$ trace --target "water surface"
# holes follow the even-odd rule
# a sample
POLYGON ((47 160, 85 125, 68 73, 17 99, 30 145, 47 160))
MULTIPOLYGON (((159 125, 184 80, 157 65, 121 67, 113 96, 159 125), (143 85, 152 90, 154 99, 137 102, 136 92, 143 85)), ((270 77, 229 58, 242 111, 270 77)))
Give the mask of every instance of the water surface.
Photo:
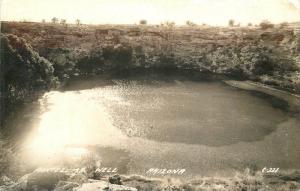
POLYGON ((300 150, 299 142, 300 134, 298 126, 299 118, 290 115, 285 109, 286 103, 266 95, 240 90, 227 85, 220 81, 158 80, 118 80, 100 81, 86 81, 81 84, 73 84, 72 90, 47 92, 39 101, 39 111, 36 115, 37 120, 32 127, 32 130, 24 144, 31 157, 34 152, 35 160, 30 161, 56 161, 58 154, 68 146, 84 147, 99 155, 105 165, 118 167, 122 173, 137 173, 144 174, 148 168, 187 168, 187 175, 201 175, 218 174, 243 169, 250 166, 254 166, 259 169, 264 167, 299 168, 300 150), (95 84, 87 89, 82 88, 85 84, 95 84))

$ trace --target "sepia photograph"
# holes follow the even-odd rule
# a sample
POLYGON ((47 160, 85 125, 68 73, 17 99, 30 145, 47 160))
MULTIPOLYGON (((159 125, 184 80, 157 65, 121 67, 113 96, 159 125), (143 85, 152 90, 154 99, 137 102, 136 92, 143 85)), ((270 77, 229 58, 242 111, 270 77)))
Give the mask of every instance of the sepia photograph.
POLYGON ((300 0, 0 0, 0 191, 300 191, 300 0))

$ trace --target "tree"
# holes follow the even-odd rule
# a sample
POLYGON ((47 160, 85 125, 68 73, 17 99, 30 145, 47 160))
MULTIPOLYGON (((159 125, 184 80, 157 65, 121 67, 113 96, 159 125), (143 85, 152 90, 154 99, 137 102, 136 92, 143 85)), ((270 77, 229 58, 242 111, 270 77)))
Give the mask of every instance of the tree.
POLYGON ((53 24, 57 23, 58 22, 58 18, 54 17, 51 19, 51 20, 53 24))
POLYGON ((147 20, 143 20, 145 19, 141 20, 140 20, 139 24, 142 25, 146 25, 147 24, 147 20))
POLYGON ((76 19, 75 23, 77 23, 75 24, 79 26, 81 23, 80 19, 76 19))
POLYGON ((230 19, 228 25, 231 27, 233 27, 235 22, 233 19, 230 19))
POLYGON ((66 23, 66 19, 61 19, 60 22, 60 24, 65 25, 66 25, 67 21, 66 23))
POLYGON ((248 27, 251 27, 252 25, 251 21, 249 24, 248 22, 248 27))
POLYGON ((42 23, 46 23, 46 20, 44 19, 42 19, 42 23))

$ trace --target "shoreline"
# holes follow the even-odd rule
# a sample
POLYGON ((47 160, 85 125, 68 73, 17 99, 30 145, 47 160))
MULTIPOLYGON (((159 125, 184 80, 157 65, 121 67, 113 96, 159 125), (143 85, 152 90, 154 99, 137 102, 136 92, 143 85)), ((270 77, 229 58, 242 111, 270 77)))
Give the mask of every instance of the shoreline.
POLYGON ((289 106, 288 111, 296 114, 300 112, 300 95, 291 93, 291 92, 280 90, 264 84, 247 80, 246 81, 228 80, 223 80, 224 83, 232 87, 234 87, 242 90, 251 91, 255 91, 272 96, 273 96, 284 101, 288 103, 289 106))

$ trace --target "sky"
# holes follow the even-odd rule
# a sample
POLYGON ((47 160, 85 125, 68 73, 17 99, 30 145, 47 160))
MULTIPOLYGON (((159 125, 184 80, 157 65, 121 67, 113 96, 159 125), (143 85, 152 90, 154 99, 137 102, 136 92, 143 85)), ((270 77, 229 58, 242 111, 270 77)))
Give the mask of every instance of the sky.
POLYGON ((300 0, 1 0, 1 20, 28 21, 40 21, 44 19, 49 22, 54 16, 60 19, 65 19, 70 23, 74 23, 76 19, 80 19, 84 24, 132 24, 137 23, 142 19, 146 19, 149 24, 159 24, 166 21, 173 21, 177 24, 183 24, 188 20, 198 24, 206 23, 212 25, 227 25, 229 19, 233 19, 238 23, 245 25, 250 22, 254 24, 260 23, 263 20, 268 20, 274 23, 300 21, 300 0))

